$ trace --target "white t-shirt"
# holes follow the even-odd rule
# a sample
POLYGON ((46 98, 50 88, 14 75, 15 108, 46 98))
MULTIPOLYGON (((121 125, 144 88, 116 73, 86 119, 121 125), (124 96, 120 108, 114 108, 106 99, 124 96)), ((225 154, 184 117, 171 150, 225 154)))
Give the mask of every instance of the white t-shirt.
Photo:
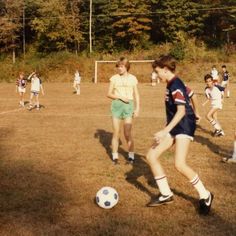
POLYGON ((214 86, 210 89, 211 88, 206 88, 205 91, 205 93, 208 99, 210 99, 212 107, 222 107, 222 92, 215 86, 214 86))
POLYGON ((81 80, 81 78, 79 72, 77 72, 75 73, 74 82, 77 82, 75 83, 80 84, 81 80))
POLYGON ((212 76, 214 81, 218 81, 219 77, 219 73, 218 73, 217 69, 213 68, 211 71, 211 76, 212 76))
POLYGON ((138 81, 136 77, 133 75, 128 73, 125 75, 121 75, 117 74, 113 76, 110 78, 110 82, 113 84, 114 90, 114 94, 120 96, 124 97, 130 100, 133 100, 134 96, 133 97, 134 88, 138 83, 138 81))
POLYGON ((37 77, 32 77, 31 82, 31 91, 40 92, 41 80, 37 77))

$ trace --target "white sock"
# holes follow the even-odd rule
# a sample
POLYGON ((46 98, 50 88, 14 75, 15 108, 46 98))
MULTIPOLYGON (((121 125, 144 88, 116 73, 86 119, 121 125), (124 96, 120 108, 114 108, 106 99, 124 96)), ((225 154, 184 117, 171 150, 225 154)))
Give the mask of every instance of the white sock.
POLYGON ((199 178, 197 174, 190 182, 198 192, 199 194, 200 199, 207 199, 209 195, 209 190, 208 192, 199 178))
POLYGON ((132 159, 133 161, 134 159, 134 152, 129 152, 128 154, 128 158, 132 159))
POLYGON ((165 176, 161 176, 155 177, 155 180, 159 189, 159 191, 160 191, 162 195, 166 196, 173 195, 173 194, 170 189, 166 176, 164 175, 165 176))
POLYGON ((234 159, 236 159, 236 141, 234 141, 234 149, 232 157, 234 159))
POLYGON ((213 119, 213 120, 210 121, 211 125, 217 130, 221 130, 221 126, 220 126, 219 122, 213 119))
POLYGON ((112 160, 114 160, 118 159, 118 153, 116 152, 117 153, 112 153, 112 160))

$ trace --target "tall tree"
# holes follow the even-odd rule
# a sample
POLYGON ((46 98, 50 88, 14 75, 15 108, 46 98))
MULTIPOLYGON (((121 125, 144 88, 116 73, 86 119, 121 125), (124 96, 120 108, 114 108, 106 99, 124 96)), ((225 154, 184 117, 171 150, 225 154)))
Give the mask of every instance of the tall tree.
POLYGON ((11 50, 12 52, 13 63, 15 63, 16 49, 20 47, 20 39, 22 26, 23 4, 23 0, 7 0, 3 1, 1 0, 0 3, 1 7, 0 14, 0 41, 1 51, 9 52, 7 51, 11 50))
POLYGON ((43 50, 51 51, 69 49, 71 45, 76 46, 76 50, 78 50, 80 39, 81 41, 82 36, 79 30, 80 25, 79 16, 79 5, 78 1, 74 0, 47 0, 49 1, 40 0, 38 5, 39 9, 38 12, 40 16, 35 18, 32 22, 32 26, 36 32, 39 44, 39 49, 45 51, 43 50))
POLYGON ((115 44, 126 49, 133 49, 136 47, 141 47, 145 45, 149 38, 151 27, 150 28, 151 22, 150 16, 151 6, 151 0, 135 0, 131 1, 127 0, 120 0, 118 4, 118 8, 114 14, 115 17, 113 25, 114 29, 116 30, 115 35, 116 36, 115 40, 115 44))

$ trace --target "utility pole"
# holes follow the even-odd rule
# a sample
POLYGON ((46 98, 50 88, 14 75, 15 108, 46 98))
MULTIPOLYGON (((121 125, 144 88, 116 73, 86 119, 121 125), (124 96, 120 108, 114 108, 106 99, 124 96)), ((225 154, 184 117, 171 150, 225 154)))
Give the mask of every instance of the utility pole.
POLYGON ((25 1, 23 4, 23 54, 25 60, 25 1))
POLYGON ((89 25, 89 39, 90 53, 92 52, 92 0, 90 0, 90 10, 89 25))

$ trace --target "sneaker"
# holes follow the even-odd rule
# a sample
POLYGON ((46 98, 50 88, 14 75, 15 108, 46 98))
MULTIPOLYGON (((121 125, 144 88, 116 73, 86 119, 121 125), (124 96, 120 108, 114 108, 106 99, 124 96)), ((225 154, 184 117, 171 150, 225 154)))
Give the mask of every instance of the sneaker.
POLYGON ((118 165, 119 163, 118 159, 113 159, 115 160, 112 160, 114 165, 118 165))
POLYGON ((228 163, 236 163, 236 158, 230 158, 224 157, 222 160, 223 162, 228 163))
POLYGON ((208 198, 206 199, 200 199, 199 202, 199 213, 203 215, 207 215, 209 213, 212 203, 214 196, 212 193, 210 193, 208 198))
POLYGON ((36 110, 40 110, 39 106, 38 108, 37 106, 36 110))
POLYGON ((128 164, 134 164, 134 159, 129 157, 128 160, 128 164))
POLYGON ((223 130, 216 130, 215 134, 213 135, 219 137, 221 136, 224 136, 225 134, 223 130))
POLYGON ((169 195, 166 196, 164 195, 160 195, 155 199, 150 201, 147 205, 147 207, 154 207, 166 204, 169 204, 173 202, 173 194, 169 195))

